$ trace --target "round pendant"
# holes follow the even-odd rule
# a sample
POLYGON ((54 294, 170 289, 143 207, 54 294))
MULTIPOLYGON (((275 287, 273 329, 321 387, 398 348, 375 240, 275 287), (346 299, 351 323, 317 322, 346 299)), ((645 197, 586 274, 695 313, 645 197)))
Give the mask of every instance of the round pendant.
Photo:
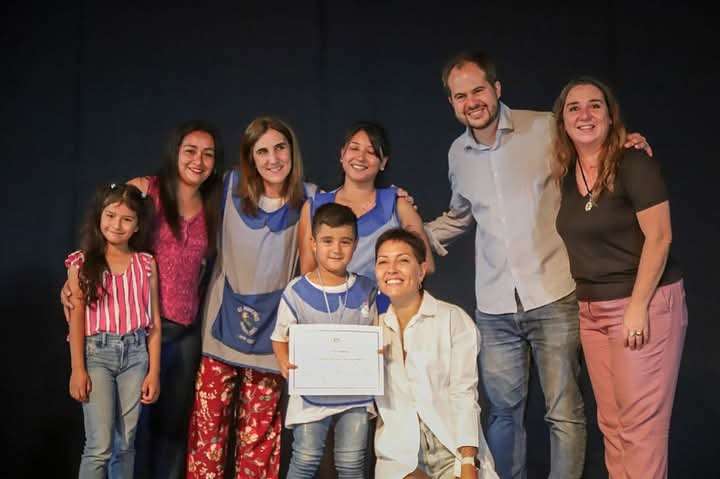
POLYGON ((588 212, 592 209, 593 205, 592 200, 588 200, 585 206, 585 211, 588 212))

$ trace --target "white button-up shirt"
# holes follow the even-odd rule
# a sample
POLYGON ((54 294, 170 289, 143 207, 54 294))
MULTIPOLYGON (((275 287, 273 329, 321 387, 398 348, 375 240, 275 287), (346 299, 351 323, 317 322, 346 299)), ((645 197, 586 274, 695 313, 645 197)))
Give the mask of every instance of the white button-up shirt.
POLYGON ((419 417, 424 422, 442 444, 456 456, 456 471, 460 466, 459 447, 466 446, 478 448, 478 458, 482 464, 480 478, 495 478, 493 461, 482 434, 478 398, 478 374, 476 361, 480 346, 480 335, 472 320, 460 307, 435 299, 426 291, 419 310, 406 326, 401 340, 399 323, 392 306, 380 318, 384 340, 389 347, 385 360, 385 394, 375 399, 379 415, 375 438, 375 450, 377 459, 375 476, 379 479, 402 478, 417 468, 420 445, 419 417), (407 355, 403 360, 403 346, 407 355))
POLYGON ((500 102, 500 111, 495 143, 488 146, 476 142, 469 130, 455 140, 449 150, 449 175, 452 191, 449 211, 425 226, 434 250, 441 255, 447 254, 446 246, 476 223, 475 252, 475 284, 477 308, 485 314, 502 314, 518 312, 514 293, 516 289, 525 311, 546 305, 571 293, 575 286, 570 274, 568 257, 564 244, 556 230, 555 222, 560 202, 560 190, 551 177, 552 148, 554 121, 551 113, 520 110, 512 110, 500 102))

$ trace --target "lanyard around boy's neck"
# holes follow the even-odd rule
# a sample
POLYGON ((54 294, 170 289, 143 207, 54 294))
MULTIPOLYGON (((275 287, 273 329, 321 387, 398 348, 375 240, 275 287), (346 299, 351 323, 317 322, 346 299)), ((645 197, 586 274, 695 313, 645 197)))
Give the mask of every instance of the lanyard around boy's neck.
MULTIPOLYGON (((326 306, 326 310, 331 323, 335 322, 333 318, 326 291, 326 287, 324 283, 321 275, 320 268, 316 268, 316 273, 318 277, 326 306)), ((342 303, 342 310, 339 303, 338 309, 340 312, 338 324, 342 324, 342 320, 346 307, 347 299, 349 288, 349 273, 346 272, 345 289, 345 294, 342 303)))

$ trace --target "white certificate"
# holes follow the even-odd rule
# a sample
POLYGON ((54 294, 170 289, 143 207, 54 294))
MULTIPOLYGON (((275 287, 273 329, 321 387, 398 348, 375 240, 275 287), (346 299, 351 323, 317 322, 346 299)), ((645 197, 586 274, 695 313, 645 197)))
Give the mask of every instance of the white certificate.
POLYGON ((383 355, 377 352, 383 345, 381 327, 374 326, 320 324, 310 325, 291 325, 289 335, 289 361, 298 367, 289 371, 289 395, 384 395, 383 355))

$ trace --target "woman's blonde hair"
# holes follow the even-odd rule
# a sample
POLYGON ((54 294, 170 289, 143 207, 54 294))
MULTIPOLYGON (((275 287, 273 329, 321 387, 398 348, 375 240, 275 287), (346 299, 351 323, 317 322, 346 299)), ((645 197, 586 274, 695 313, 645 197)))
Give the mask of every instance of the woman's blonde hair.
POLYGON ((302 158, 298 141, 293 131, 287 124, 280 120, 272 117, 258 117, 250 123, 243 134, 240 151, 240 160, 241 180, 235 193, 242 199, 242 208, 244 213, 253 216, 257 215, 260 197, 265 191, 263 180, 255 164, 253 153, 255 143, 269 130, 274 130, 282 134, 288 142, 291 155, 291 170, 284 182, 281 194, 289 206, 299 209, 302 207, 305 197, 303 182, 303 173, 302 158))
POLYGON ((563 113, 568 94, 574 87, 582 85, 590 85, 596 87, 602 92, 608 111, 610 122, 608 132, 603 144, 599 159, 598 176, 592 191, 593 201, 596 201, 600 193, 605 189, 612 191, 619 161, 622 156, 626 139, 626 130, 621 117, 619 104, 609 87, 595 78, 588 76, 584 76, 572 80, 565 85, 554 104, 553 111, 555 119, 555 137, 553 146, 554 152, 552 166, 552 174, 558 184, 567 173, 571 164, 577 160, 577 151, 565 128, 563 113))

